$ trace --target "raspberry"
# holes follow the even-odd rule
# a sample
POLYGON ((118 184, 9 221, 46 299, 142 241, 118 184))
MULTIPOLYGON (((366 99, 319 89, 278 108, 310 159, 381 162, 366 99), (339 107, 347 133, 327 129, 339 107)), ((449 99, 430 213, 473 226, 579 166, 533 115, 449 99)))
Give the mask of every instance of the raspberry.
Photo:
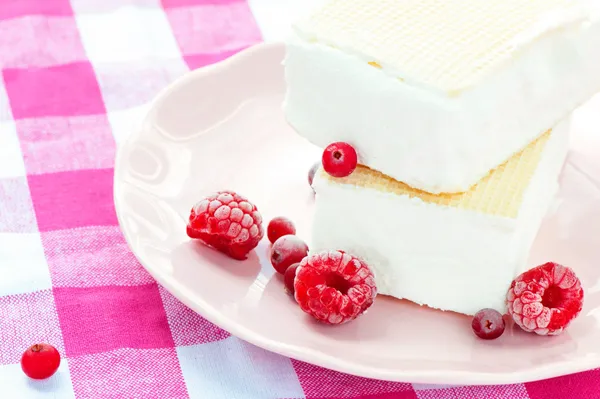
POLYGON ((321 165, 321 162, 317 162, 309 169, 308 176, 308 181, 310 186, 312 186, 314 178, 315 175, 318 169, 321 165))
POLYGON ((332 176, 337 177, 345 177, 350 175, 355 169, 357 165, 358 159, 356 151, 350 144, 342 142, 336 142, 338 143, 333 143, 326 147, 322 156, 322 164, 325 171, 332 176))
POLYGON ((262 224, 262 217, 257 208, 244 197, 231 191, 222 191, 205 198, 196 204, 191 211, 187 228, 187 233, 190 238, 197 239, 234 259, 241 260, 246 259, 249 252, 256 247, 265 234, 262 224))
POLYGON ((43 343, 30 346, 24 353, 21 358, 21 367, 24 373, 29 377, 33 379, 45 379, 50 377, 58 370, 61 360, 59 352, 51 345, 43 343))
POLYGON ((319 320, 327 324, 342 324, 357 318, 371 306, 377 294, 377 290, 373 273, 366 264, 357 258, 342 251, 324 251, 304 258, 297 270, 294 284, 295 298, 302 310, 319 320))
POLYGON ((284 274, 287 268, 293 264, 301 261, 308 253, 308 247, 301 239, 294 235, 286 235, 279 238, 273 245, 271 249, 271 262, 276 271, 282 274, 284 274))
POLYGON ((286 291, 293 295, 295 290, 294 289, 294 282, 296 274, 297 269, 299 265, 299 263, 295 263, 286 269, 284 276, 284 284, 286 291))
POLYGON ((508 312, 518 326, 528 332, 534 332, 539 335, 558 335, 566 329, 572 320, 578 316, 582 308, 584 294, 580 281, 571 269, 556 263, 549 262, 523 273, 513 281, 507 294, 507 304, 508 312))
POLYGON ((270 242, 273 243, 279 238, 285 235, 295 235, 296 231, 295 227, 292 221, 284 217, 277 217, 271 220, 267 228, 267 236, 270 242))
POLYGON ((490 340, 500 337, 505 332, 505 322, 502 315, 497 311, 493 309, 486 309, 481 310, 474 315, 472 322, 472 328, 474 333, 480 338, 490 340))

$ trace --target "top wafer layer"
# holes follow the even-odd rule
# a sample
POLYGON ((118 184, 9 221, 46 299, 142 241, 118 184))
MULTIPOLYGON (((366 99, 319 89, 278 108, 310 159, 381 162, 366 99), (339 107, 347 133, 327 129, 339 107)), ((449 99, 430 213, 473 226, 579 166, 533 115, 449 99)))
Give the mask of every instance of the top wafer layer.
POLYGON ((332 0, 295 25, 296 33, 308 40, 328 45, 359 56, 372 65, 377 65, 403 80, 453 93, 471 86, 513 55, 516 48, 525 45, 548 32, 554 31, 574 22, 580 22, 589 17, 591 2, 587 0, 372 0, 332 0))

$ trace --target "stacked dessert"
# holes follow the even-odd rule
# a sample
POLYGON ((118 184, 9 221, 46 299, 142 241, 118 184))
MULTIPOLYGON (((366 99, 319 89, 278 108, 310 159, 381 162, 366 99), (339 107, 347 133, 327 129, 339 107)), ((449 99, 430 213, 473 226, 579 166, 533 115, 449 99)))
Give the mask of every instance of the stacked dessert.
POLYGON ((514 279, 525 270, 530 247, 558 189, 558 178, 568 150, 569 115, 600 89, 600 7, 597 2, 578 0, 402 0, 333 0, 294 25, 284 62, 287 88, 284 110, 289 124, 309 141, 324 148, 323 166, 315 175, 316 211, 310 252, 336 249, 357 257, 373 270, 378 292, 436 308, 472 315, 487 307, 505 313, 507 293, 514 279))
MULTIPOLYGON (((582 310, 584 290, 573 268, 551 262, 526 270, 530 248, 558 188, 558 179, 568 151, 570 114, 600 89, 600 3, 596 0, 332 0, 295 25, 284 62, 287 87, 284 109, 287 119, 300 135, 324 149, 321 163, 308 174, 317 197, 311 243, 298 238, 292 221, 281 216, 270 221, 267 228, 272 264, 303 311, 327 324, 341 324, 356 319, 372 305, 379 293, 401 298, 434 308, 471 315, 473 331, 481 338, 497 339, 505 329, 504 313, 508 313, 523 330, 543 335, 559 335, 582 310)), ((265 237, 262 215, 254 204, 236 191, 224 190, 199 201, 189 212, 188 236, 242 261, 265 237)))

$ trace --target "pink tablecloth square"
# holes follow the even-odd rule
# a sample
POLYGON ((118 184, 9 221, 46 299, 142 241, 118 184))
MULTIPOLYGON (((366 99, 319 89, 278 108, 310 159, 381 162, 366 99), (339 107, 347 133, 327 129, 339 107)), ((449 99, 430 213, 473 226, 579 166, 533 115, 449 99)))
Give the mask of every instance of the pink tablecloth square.
POLYGON ((532 382, 526 384, 530 399, 544 399, 549 398, 572 399, 595 398, 600 398, 600 370, 593 370, 586 372, 547 380, 532 382))
POLYGON ((104 114, 105 110, 97 80, 93 68, 89 62, 77 62, 74 63, 45 67, 10 69, 5 69, 3 75, 13 115, 16 119, 52 116, 71 116, 97 114, 104 114))
POLYGON ((111 351, 121 348, 146 349, 168 348, 175 347, 156 283, 136 286, 119 286, 76 288, 54 288, 54 294, 66 350, 67 356, 78 356, 111 351))
POLYGON ((81 287, 136 286, 154 283, 153 279, 139 263, 128 247, 118 226, 88 226, 75 229, 58 230, 45 232, 41 234, 47 262, 54 287, 81 287))
POLYGON ((176 346, 187 346, 207 343, 221 340, 230 336, 229 333, 211 323, 184 305, 163 287, 159 287, 159 289, 174 341, 176 346))
POLYGON ((77 170, 96 169, 109 169, 113 168, 116 148, 109 122, 106 115, 101 114, 78 116, 56 116, 24 119, 16 120, 15 123, 20 142, 22 155, 28 174, 50 174, 56 172, 65 172, 77 170))
POLYGON ((211 54, 240 49, 260 41, 260 31, 255 24, 240 23, 240 21, 246 21, 251 18, 251 11, 245 1, 223 2, 218 2, 182 7, 167 8, 166 12, 176 38, 183 54, 211 54))
POLYGON ((112 169, 89 169, 38 175, 30 175, 28 179, 38 225, 40 231, 62 230, 90 226, 97 226, 118 225, 117 219, 113 204, 113 194, 112 185, 113 173, 112 169))
POLYGON ((0 387, 0 398, 45 398, 254 399, 478 399, 503 398, 512 399, 600 399, 600 371, 594 371, 534 383, 478 387, 444 386, 378 381, 346 375, 274 354, 241 341, 198 315, 157 284, 128 249, 118 225, 113 202, 114 157, 118 146, 138 124, 156 93, 190 70, 217 62, 263 40, 284 39, 282 27, 294 17, 301 6, 316 1, 295 0, 0 0, 0 387), (39 340, 56 346, 64 359, 58 372, 47 381, 29 381, 18 364, 22 351, 39 340))
POLYGON ((24 349, 36 342, 51 342, 63 356, 65 354, 63 340, 54 298, 52 290, 47 289, 39 291, 0 297, 0 364, 11 364, 19 362, 24 349))
POLYGON ((0 19, 8 19, 31 15, 57 16, 62 15, 71 15, 72 11, 69 0, 2 0, 0 11, 0 19))
POLYGON ((123 348, 117 350, 73 357, 69 359, 69 367, 75 394, 77 398, 102 398, 113 399, 150 397, 154 398, 185 399, 189 398, 185 383, 181 371, 177 354, 174 348, 146 349, 137 349, 123 348))
POLYGON ((0 20, 0 58, 4 67, 18 68, 43 67, 86 60, 85 51, 79 37, 76 21, 72 16, 53 17, 49 18, 42 15, 30 15, 19 18, 0 20))
POLYGON ((293 364, 301 384, 308 398, 355 398, 367 393, 372 395, 379 394, 387 394, 394 393, 403 398, 415 397, 413 388, 411 384, 394 382, 380 381, 347 375, 339 373, 312 365, 307 363, 293 360, 293 364), (410 392, 407 396, 406 392, 410 392))
POLYGON ((417 391, 417 395, 419 399, 444 399, 467 398, 503 399, 506 398, 516 399, 520 398, 527 399, 528 395, 525 385, 521 384, 516 384, 514 385, 490 386, 475 386, 443 388, 439 389, 435 388, 417 391))

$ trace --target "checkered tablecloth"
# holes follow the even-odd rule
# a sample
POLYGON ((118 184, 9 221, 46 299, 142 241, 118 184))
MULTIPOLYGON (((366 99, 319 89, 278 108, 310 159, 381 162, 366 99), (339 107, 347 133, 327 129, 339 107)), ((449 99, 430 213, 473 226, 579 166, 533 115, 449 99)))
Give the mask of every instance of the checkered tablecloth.
POLYGON ((262 40, 281 40, 291 18, 310 2, 304 0, 71 0, 0 0, 0 399, 54 398, 195 398, 210 399, 357 398, 384 399, 432 398, 587 399, 600 398, 600 371, 594 371, 536 383, 489 387, 447 387, 385 382, 352 377, 279 356, 243 342, 211 324, 181 304, 148 275, 129 250, 117 225, 112 196, 113 165, 116 146, 126 137, 158 91, 189 70, 220 60, 262 40), (57 374, 46 381, 29 381, 20 370, 19 360, 23 349, 38 341, 52 343, 64 358, 57 374))

